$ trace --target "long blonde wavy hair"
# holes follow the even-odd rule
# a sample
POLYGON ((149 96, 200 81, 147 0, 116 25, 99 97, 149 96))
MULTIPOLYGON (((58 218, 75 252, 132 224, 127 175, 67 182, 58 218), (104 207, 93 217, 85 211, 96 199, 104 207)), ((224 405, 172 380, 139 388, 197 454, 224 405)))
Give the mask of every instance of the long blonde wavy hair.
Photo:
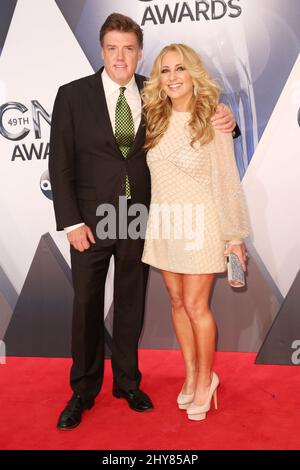
POLYGON ((178 52, 182 66, 190 73, 194 86, 194 92, 190 103, 189 110, 191 113, 191 117, 188 123, 191 135, 191 143, 192 147, 198 140, 202 144, 207 144, 214 138, 214 131, 211 122, 211 118, 215 114, 219 99, 220 92, 220 88, 209 75, 203 65, 200 57, 193 49, 186 45, 174 43, 164 47, 155 60, 153 66, 149 79, 146 83, 142 94, 143 104, 143 109, 147 120, 146 133, 146 139, 144 148, 148 150, 154 147, 160 140, 167 130, 172 110, 172 104, 170 98, 161 99, 161 66, 164 55, 170 51, 178 52))

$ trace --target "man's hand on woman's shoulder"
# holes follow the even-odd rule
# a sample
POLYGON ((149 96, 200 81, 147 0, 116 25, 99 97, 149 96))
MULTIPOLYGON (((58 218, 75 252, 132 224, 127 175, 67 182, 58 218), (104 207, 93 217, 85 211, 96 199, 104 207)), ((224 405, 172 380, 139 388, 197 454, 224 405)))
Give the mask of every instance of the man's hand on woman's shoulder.
POLYGON ((236 123, 235 118, 230 108, 224 104, 220 103, 217 108, 217 110, 211 121, 214 127, 218 130, 225 133, 232 133, 236 126, 236 123))

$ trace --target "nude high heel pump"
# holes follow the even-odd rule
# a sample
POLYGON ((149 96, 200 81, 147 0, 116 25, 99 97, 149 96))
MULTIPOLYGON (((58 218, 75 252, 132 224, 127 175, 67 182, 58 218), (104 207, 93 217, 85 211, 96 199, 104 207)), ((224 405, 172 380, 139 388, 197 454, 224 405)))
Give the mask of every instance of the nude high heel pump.
POLYGON ((197 421, 204 420, 206 417, 206 413, 210 410, 212 397, 213 396, 215 409, 218 409, 217 396, 217 388, 219 384, 219 379, 216 373, 214 371, 212 374, 212 379, 207 398, 206 402, 202 405, 197 405, 193 403, 190 404, 187 409, 187 414, 189 419, 197 421))
POLYGON ((193 402, 194 394, 195 393, 189 394, 185 394, 181 392, 180 392, 177 398, 177 402, 179 409, 181 409, 186 410, 191 403, 193 402))

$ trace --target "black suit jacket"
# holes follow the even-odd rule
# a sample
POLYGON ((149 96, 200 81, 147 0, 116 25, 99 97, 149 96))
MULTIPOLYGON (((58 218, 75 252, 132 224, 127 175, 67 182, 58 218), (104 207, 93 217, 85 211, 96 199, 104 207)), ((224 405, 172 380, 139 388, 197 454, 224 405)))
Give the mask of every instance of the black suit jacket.
MULTIPOLYGON (((150 202, 150 176, 146 161, 146 155, 143 149, 145 137, 145 124, 143 116, 132 147, 130 152, 126 159, 122 156, 116 141, 109 116, 101 76, 103 68, 96 73, 64 85, 59 88, 54 105, 51 128, 50 143, 49 169, 57 227, 57 231, 77 223, 85 222, 85 218, 80 201, 95 201, 95 207, 102 203, 111 203, 116 207, 119 196, 125 195, 125 174, 129 176, 133 203, 142 203, 148 206, 150 202)), ((135 80, 140 91, 143 87, 145 77, 135 74, 135 80)))

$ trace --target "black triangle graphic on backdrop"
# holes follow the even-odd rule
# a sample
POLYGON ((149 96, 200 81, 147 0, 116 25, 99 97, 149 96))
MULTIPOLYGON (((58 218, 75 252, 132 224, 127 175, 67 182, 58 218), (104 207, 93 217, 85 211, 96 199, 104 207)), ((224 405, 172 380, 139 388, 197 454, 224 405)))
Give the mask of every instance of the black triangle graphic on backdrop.
POLYGON ((18 0, 1 0, 1 12, 0 33, 0 55, 3 48, 8 31, 12 18, 15 8, 17 1, 18 0))
POLYGON ((38 246, 8 328, 5 337, 7 355, 12 356, 55 357, 70 357, 71 324, 73 297, 73 292, 70 268, 48 232, 42 236, 38 246))
POLYGON ((83 13, 89 17, 87 18, 92 18, 97 12, 94 5, 86 0, 69 1, 63 0, 55 0, 57 5, 74 35, 79 45, 95 71, 98 70, 102 62, 99 51, 99 46, 95 37, 96 32, 91 26, 89 32, 81 23, 83 13))
POLYGON ((105 326, 105 357, 107 358, 111 357, 112 351, 112 342, 113 322, 113 316, 114 310, 113 301, 108 312, 106 316, 104 324, 105 326))
POLYGON ((145 318, 142 333, 140 338, 139 347, 146 349, 178 349, 178 344, 173 329, 171 317, 171 308, 168 294, 162 279, 160 271, 155 268, 150 268, 146 299, 145 318))
POLYGON ((10 281, 1 267, 0 268, 0 341, 4 336, 12 316, 15 307, 18 299, 18 295, 14 287, 10 281))
POLYGON ((260 349, 256 358, 256 364, 267 364, 290 365, 294 365, 292 361, 293 350, 292 345, 295 340, 300 340, 300 317, 299 313, 300 299, 300 271, 299 271, 276 317, 260 349))
MULTIPOLYGON (((251 251, 251 256, 248 268, 247 288, 242 290, 235 290, 229 287, 226 274, 219 275, 214 286, 211 302, 212 308, 218 327, 219 334, 217 351, 257 351, 261 345, 273 321, 279 310, 281 303, 273 291, 273 286, 270 286, 262 273, 257 261, 251 251)), ((144 326, 139 345, 141 348, 158 349, 177 349, 178 347, 172 324, 170 301, 159 270, 151 267, 148 285, 145 317, 144 326)))
POLYGON ((61 11, 65 18, 69 26, 73 32, 75 31, 81 18, 84 9, 86 5, 86 0, 78 0, 74 1, 71 3, 65 0, 55 0, 55 2, 61 11))
POLYGON ((211 305, 218 328, 218 332, 217 351, 223 351, 250 352, 257 352, 261 346, 278 312, 283 301, 281 294, 276 291, 276 286, 267 279, 261 260, 257 258, 253 251, 253 246, 248 243, 247 246, 250 257, 247 265, 246 288, 237 289, 231 288, 228 284, 227 273, 218 274, 213 290, 211 301, 211 305))
MULTIPOLYGON (((149 302, 146 301, 145 316, 144 324, 139 343, 139 348, 150 349, 178 349, 178 344, 173 329, 171 319, 169 298, 161 277, 159 270, 151 267, 147 291, 147 296, 149 302), (163 316, 161 312, 164 312, 163 316)), ((113 315, 113 302, 105 318, 105 356, 110 358, 112 349, 113 315)))

